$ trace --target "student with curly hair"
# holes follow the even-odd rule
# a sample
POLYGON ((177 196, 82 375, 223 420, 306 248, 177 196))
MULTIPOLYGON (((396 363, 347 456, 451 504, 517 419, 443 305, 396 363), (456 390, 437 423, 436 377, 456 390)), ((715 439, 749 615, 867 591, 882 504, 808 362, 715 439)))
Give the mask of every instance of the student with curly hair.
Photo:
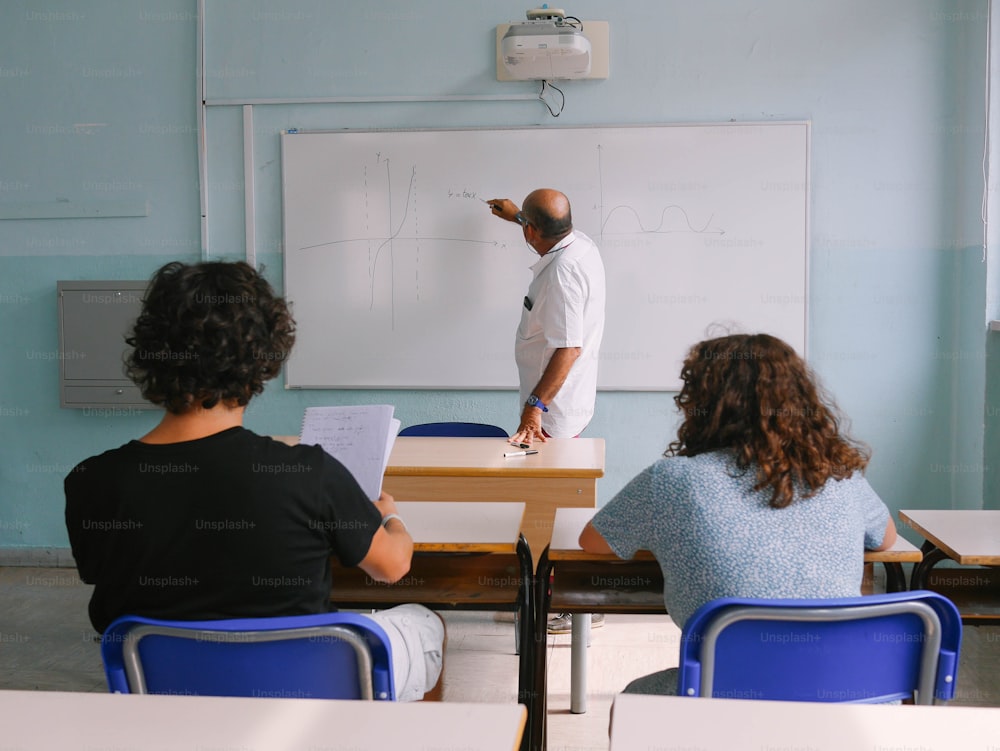
MULTIPOLYGON (((95 586, 88 610, 94 628, 102 633, 115 618, 127 614, 181 620, 284 616, 326 612, 332 589, 330 554, 335 554, 343 565, 361 567, 374 581, 397 582, 409 570, 413 544, 389 494, 375 500, 367 498, 345 466, 316 446, 288 446, 243 428, 245 407, 280 370, 294 343, 295 325, 285 302, 252 267, 244 263, 209 262, 191 265, 173 262, 155 272, 128 341, 127 372, 147 399, 165 410, 159 423, 143 437, 82 462, 65 479, 67 529, 81 579, 95 586)), ((441 672, 444 628, 439 616, 419 605, 405 605, 373 615, 391 638, 397 699, 418 699, 435 685, 441 672)))
MULTIPOLYGON (((644 470, 595 515, 579 537, 583 549, 630 558, 641 548, 652 552, 662 568, 666 609, 680 628, 703 603, 722 597, 791 598, 850 597, 860 595, 864 549, 883 550, 895 543, 896 529, 887 508, 863 476, 870 453, 842 433, 834 407, 821 394, 805 362, 784 341, 765 334, 728 336, 701 342, 690 349, 681 370, 682 388, 674 400, 683 413, 682 423, 663 458, 644 470)), ((624 691, 632 693, 675 694, 676 668, 636 679, 624 691)))

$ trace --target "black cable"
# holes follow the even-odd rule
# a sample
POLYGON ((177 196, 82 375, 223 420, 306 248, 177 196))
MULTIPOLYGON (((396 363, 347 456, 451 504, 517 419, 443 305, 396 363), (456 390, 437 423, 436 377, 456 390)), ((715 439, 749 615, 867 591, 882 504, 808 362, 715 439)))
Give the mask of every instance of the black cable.
POLYGON ((576 26, 578 25, 578 28, 582 33, 583 29, 583 22, 579 18, 572 16, 564 16, 563 22, 565 25, 576 26), (567 23, 566 22, 571 19, 577 24, 567 23))
POLYGON ((557 87, 551 84, 546 80, 542 80, 541 90, 540 91, 538 97, 546 106, 553 117, 558 117, 564 109, 565 103, 565 95, 563 91, 557 87), (561 97, 561 102, 558 111, 554 111, 552 107, 544 97, 546 87, 553 89, 559 93, 561 97))

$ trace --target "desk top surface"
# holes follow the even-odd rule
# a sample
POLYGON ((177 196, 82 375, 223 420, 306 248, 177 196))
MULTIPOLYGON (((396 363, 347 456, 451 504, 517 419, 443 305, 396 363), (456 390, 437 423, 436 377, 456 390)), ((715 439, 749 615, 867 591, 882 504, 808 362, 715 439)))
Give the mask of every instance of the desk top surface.
MULTIPOLYGON (((531 448, 538 454, 505 458, 503 454, 518 450, 502 438, 470 438, 401 436, 395 439, 386 470, 386 476, 446 476, 469 477, 599 478, 603 476, 605 463, 605 440, 598 438, 548 439, 545 443, 535 442, 531 448)), ((275 439, 293 445, 299 441, 297 436, 274 436, 275 439)))
POLYGON ((458 476, 601 477, 604 473, 604 439, 550 439, 544 443, 536 442, 531 446, 538 454, 505 458, 503 454, 518 450, 501 438, 398 437, 394 444, 386 471, 387 476, 453 475, 458 476))
POLYGON ((421 702, 383 702, 155 695, 137 695, 0 690, 0 715, 4 747, 31 750, 101 748, 155 749, 159 751, 178 749, 266 749, 276 751, 318 748, 328 751, 382 751, 394 748, 457 748, 487 751, 511 751, 518 746, 526 716, 524 707, 516 704, 421 702))
POLYGON ((959 563, 967 565, 1000 565, 1000 510, 899 510, 899 517, 902 523, 908 525, 959 563))
POLYGON ((414 551, 427 552, 463 551, 470 552, 510 552, 515 550, 525 511, 525 502, 431 502, 401 501, 396 503, 397 510, 414 541, 414 551))
POLYGON ((691 698, 619 694, 614 702, 610 750, 615 751, 656 748, 695 749, 702 751, 731 751, 735 749, 808 749, 812 751, 842 751, 846 749, 985 749, 996 748, 1000 721, 1000 708, 986 707, 874 705, 691 698))
MULTIPOLYGON (((612 554, 601 554, 587 553, 580 548, 578 541, 579 536, 586 524, 596 514, 596 509, 582 508, 557 508, 550 542, 549 560, 620 560, 612 554)), ((919 562, 922 558, 922 553, 916 547, 900 536, 892 547, 885 551, 865 551, 865 562, 919 562)), ((636 558, 642 560, 649 560, 653 556, 647 551, 639 551, 636 558)))

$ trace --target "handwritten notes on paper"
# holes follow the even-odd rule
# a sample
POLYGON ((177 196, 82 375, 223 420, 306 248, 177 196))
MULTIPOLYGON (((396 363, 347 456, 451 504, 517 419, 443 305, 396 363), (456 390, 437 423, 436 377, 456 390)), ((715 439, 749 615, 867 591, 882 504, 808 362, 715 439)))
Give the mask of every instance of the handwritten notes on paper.
POLYGON ((364 492, 373 500, 379 498, 384 473, 393 444, 401 424, 393 415, 394 409, 392 405, 357 405, 351 406, 310 407, 305 410, 299 443, 318 445, 342 463, 353 475, 364 492))

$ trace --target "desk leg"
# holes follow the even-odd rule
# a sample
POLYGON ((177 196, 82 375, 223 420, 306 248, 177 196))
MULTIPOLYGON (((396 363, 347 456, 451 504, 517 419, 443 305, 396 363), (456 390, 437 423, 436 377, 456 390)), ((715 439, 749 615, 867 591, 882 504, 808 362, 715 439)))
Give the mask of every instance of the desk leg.
POLYGON ((902 566, 899 562, 885 562, 884 567, 886 574, 886 592, 891 593, 907 591, 906 582, 902 566))
POLYGON ((535 586, 533 623, 532 660, 534 664, 532 691, 528 708, 528 727, 525 734, 530 736, 530 751, 544 751, 546 747, 547 701, 547 678, 548 638, 547 627, 550 593, 550 579, 552 571, 552 565, 548 558, 548 546, 546 546, 539 560, 534 582, 535 586))
POLYGON ((929 541, 925 541, 921 549, 923 553, 923 559, 915 565, 911 575, 910 590, 926 589, 926 583, 927 577, 933 567, 939 562, 949 557, 949 556, 929 541))
POLYGON ((532 554, 523 533, 519 538, 517 548, 520 570, 521 584, 519 595, 517 638, 519 649, 519 662, 518 701, 526 706, 527 712, 526 728, 522 736, 520 751, 528 751, 531 747, 531 728, 537 720, 533 717, 535 684, 534 633, 536 588, 534 579, 532 554))
POLYGON ((570 709, 571 713, 578 714, 587 713, 587 650, 590 637, 591 623, 591 614, 574 613, 572 617, 571 636, 571 694, 570 709))

